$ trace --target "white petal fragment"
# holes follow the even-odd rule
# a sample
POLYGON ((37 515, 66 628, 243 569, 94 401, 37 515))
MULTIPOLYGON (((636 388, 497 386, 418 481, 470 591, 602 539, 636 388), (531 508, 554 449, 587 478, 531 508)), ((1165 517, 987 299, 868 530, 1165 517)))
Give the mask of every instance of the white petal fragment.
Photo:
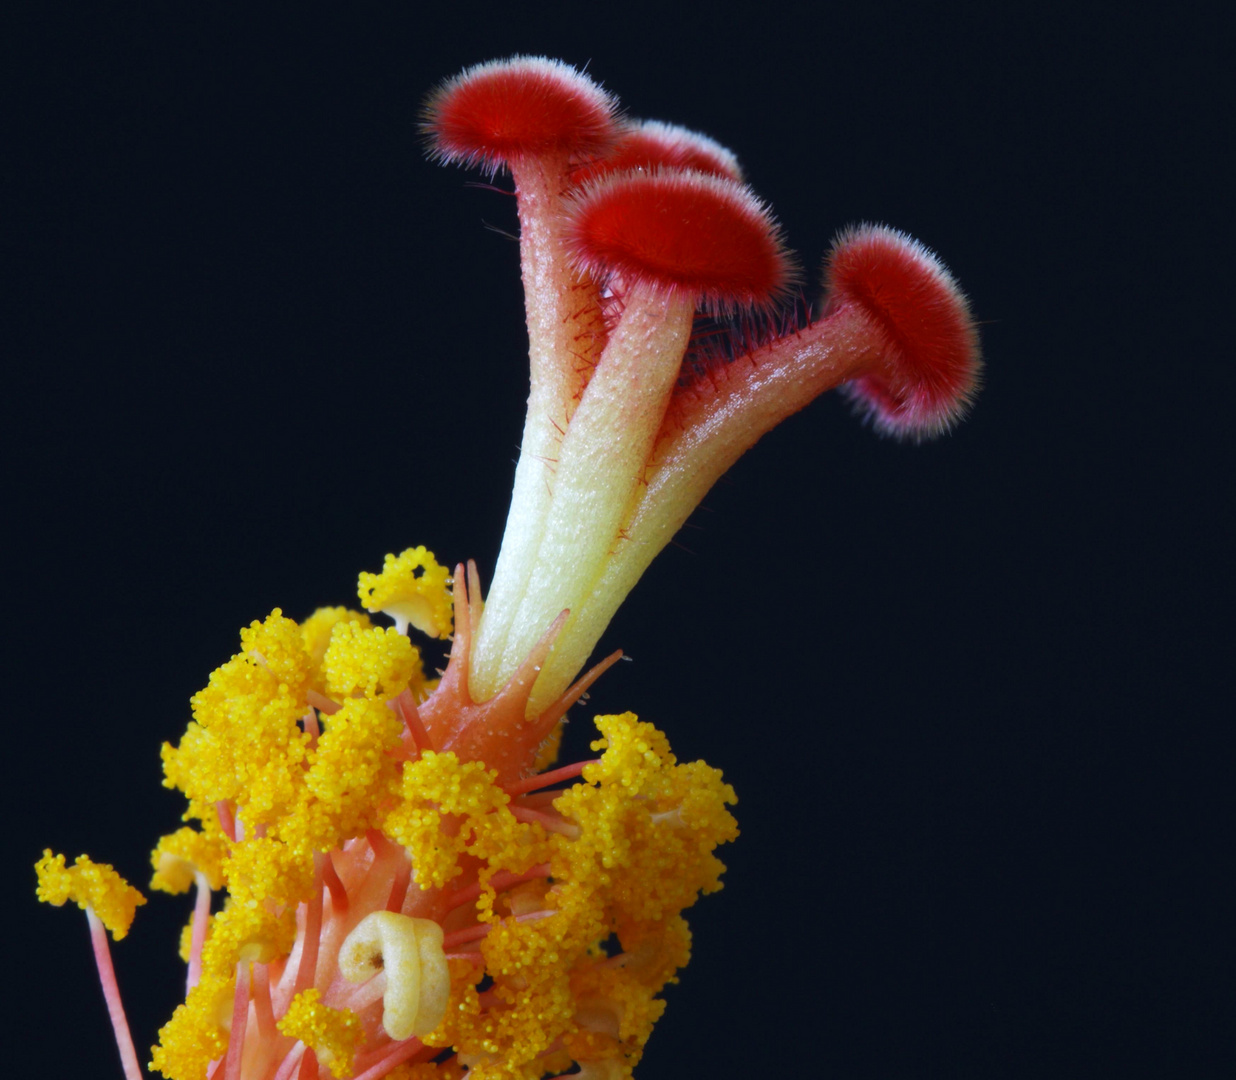
POLYGON ((399 1040, 425 1035, 441 1024, 445 1015, 449 997, 450 977, 443 947, 443 930, 436 922, 379 910, 366 916, 345 939, 339 954, 340 971, 348 981, 362 982, 383 971, 386 975, 386 988, 383 998, 383 1027, 392 1039, 399 1040))

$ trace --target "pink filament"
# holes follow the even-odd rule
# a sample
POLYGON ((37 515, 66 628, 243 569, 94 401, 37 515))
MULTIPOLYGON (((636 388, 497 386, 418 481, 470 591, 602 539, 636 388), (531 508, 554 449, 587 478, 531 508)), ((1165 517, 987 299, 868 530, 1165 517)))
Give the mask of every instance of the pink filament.
POLYGON ((558 832, 573 831, 575 826, 556 813, 547 813, 520 806, 512 806, 511 811, 516 820, 522 823, 538 823, 549 832, 558 832))
POLYGON ((424 749, 433 749, 433 745, 427 732, 422 722, 413 696, 409 690, 405 688, 388 706, 398 715, 405 725, 407 734, 417 751, 424 749))
POLYGON ((505 785, 503 790, 513 797, 549 786, 562 780, 578 776, 587 765, 595 764, 599 759, 578 762, 505 785))
POLYGON ((306 690, 306 703, 330 716, 342 709, 342 705, 312 689, 306 690))
POLYGON ((250 986, 249 963, 243 960, 237 963, 236 984, 231 1029, 229 1034, 228 1047, 223 1074, 224 1080, 240 1080, 240 1066, 248 1017, 249 993, 250 986))
POLYGON ((407 859, 403 859, 398 866, 386 907, 387 911, 394 913, 401 912, 411 877, 411 862, 407 859))
MULTIPOLYGON (((490 883, 497 892, 501 892, 514 885, 548 876, 551 870, 548 862, 535 866, 525 873, 517 875, 507 871, 502 871, 494 875, 490 883)), ((447 898, 445 907, 448 912, 464 904, 474 902, 482 893, 482 887, 479 882, 455 892, 447 898)))
POLYGON ((275 1038, 277 1032, 270 990, 270 982, 268 966, 260 963, 254 965, 252 973, 253 985, 253 1001, 259 1036, 263 1040, 275 1038))
POLYGON ((321 733, 317 713, 312 707, 306 713, 302 719, 304 730, 310 737, 312 746, 316 746, 316 743, 321 733))
POLYGON ((215 803, 215 807, 220 825, 226 836, 233 842, 237 841, 236 823, 233 808, 230 802, 222 800, 215 803))
POLYGON ((91 907, 87 907, 86 911, 96 963, 109 1015, 120 1054, 123 1069, 127 1080, 141 1080, 142 1075, 124 1010, 110 955, 106 929, 91 907))
POLYGON ((401 1042, 393 1044, 386 1055, 364 1071, 354 1077, 353 1080, 379 1080, 386 1075, 398 1065, 407 1060, 423 1049, 423 1045, 418 1038, 412 1038, 401 1042))
POLYGON ((334 866, 332 856, 328 853, 323 855, 319 863, 323 881, 330 895, 333 915, 340 915, 348 909, 348 899, 346 890, 334 866))
MULTIPOLYGON (((484 937, 488 934, 495 924, 484 923, 450 932, 444 936, 443 945, 444 949, 450 949, 458 945, 467 943, 484 937)), ((517 916, 514 921, 519 923, 537 921, 559 914, 555 909, 543 909, 517 916)))
POLYGON ((301 1060, 301 1067, 298 1076, 299 1080, 318 1080, 319 1075, 318 1060, 313 1048, 307 1048, 305 1053, 301 1060))
POLYGON ((306 1051, 306 1047, 303 1042, 297 1042, 293 1048, 283 1060, 272 1080, 289 1080, 299 1065, 306 1051))
POLYGON ((200 980, 202 953, 211 905, 211 891, 208 881, 200 871, 195 874, 196 896, 192 922, 192 930, 187 979, 187 990, 192 990, 200 980))
POLYGON ((322 889, 320 883, 315 883, 313 898, 306 903, 306 909, 302 950, 294 984, 293 996, 312 986, 316 973, 316 966, 320 942, 323 908, 322 889))
POLYGON ((458 945, 467 943, 482 938, 487 935, 492 927, 491 924, 478 924, 474 926, 450 932, 444 936, 443 945, 444 950, 450 950, 458 945))

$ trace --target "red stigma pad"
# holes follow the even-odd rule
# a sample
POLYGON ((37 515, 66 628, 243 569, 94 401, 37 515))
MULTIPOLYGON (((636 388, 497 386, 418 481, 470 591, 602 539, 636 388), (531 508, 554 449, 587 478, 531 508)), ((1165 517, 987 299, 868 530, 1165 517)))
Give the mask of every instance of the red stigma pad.
POLYGON ((651 170, 660 167, 692 170, 742 182, 743 176, 737 158, 732 152, 708 136, 679 126, 658 121, 634 122, 621 130, 617 142, 602 158, 584 163, 572 176, 573 183, 579 187, 604 175, 638 169, 651 170))
POLYGON ((932 436, 950 428, 966 411, 977 389, 981 364, 977 334, 967 301, 947 269, 931 251, 907 235, 885 226, 860 225, 838 236, 825 268, 829 308, 855 304, 867 314, 884 340, 884 363, 848 384, 848 393, 881 433, 916 439, 932 436))
POLYGON ((599 154, 612 144, 616 134, 614 117, 618 101, 586 76, 564 62, 538 57, 516 57, 472 66, 443 84, 425 103, 423 128, 431 139, 434 155, 446 162, 493 169, 517 159, 559 153, 586 156, 599 154))
POLYGON ((767 207, 746 187, 732 180, 693 171, 636 171, 602 177, 579 192, 570 211, 569 245, 580 268, 598 278, 616 277, 620 289, 638 285, 658 291, 691 296, 707 310, 724 313, 740 308, 769 308, 782 296, 794 277, 794 268, 782 244, 780 230, 767 207))

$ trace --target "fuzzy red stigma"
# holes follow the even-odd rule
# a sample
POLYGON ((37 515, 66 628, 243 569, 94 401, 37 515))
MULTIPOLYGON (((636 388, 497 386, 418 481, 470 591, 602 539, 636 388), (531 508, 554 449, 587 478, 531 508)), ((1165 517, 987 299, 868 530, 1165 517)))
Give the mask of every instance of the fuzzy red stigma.
POLYGON ((780 230, 767 207, 748 188, 732 180, 693 171, 634 171, 603 177, 579 192, 570 211, 569 245, 580 268, 599 278, 616 277, 621 288, 639 285, 659 292, 691 297, 709 311, 727 313, 739 308, 768 308, 782 296, 794 277, 794 268, 781 240, 780 230))
POLYGON ((434 155, 443 161, 494 170, 517 159, 555 153, 594 156, 611 146, 616 136, 615 115, 617 101, 585 75, 565 63, 541 57, 519 57, 472 66, 443 84, 428 98, 423 111, 423 128, 430 137, 434 155))
POLYGON ((707 136, 676 125, 655 121, 634 122, 621 130, 616 145, 602 158, 587 162, 572 174, 572 182, 578 186, 608 174, 638 169, 649 170, 660 167, 693 170, 742 182, 743 176, 736 156, 724 146, 707 136))
POLYGON ((967 299, 936 255, 906 234, 885 226, 862 224, 839 235, 826 264, 827 307, 832 310, 847 305, 858 305, 869 317, 884 340, 884 363, 846 385, 847 393, 880 433, 916 440, 932 437, 950 428, 966 412, 978 388, 981 363, 978 338, 967 299))

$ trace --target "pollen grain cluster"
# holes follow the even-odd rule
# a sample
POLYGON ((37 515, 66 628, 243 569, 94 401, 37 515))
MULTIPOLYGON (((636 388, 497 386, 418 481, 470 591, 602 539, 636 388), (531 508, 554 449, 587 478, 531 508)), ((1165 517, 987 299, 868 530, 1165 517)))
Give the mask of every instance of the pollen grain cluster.
MULTIPOLYGON (((480 754, 467 761, 431 745, 435 730, 405 720, 428 685, 418 653, 403 633, 371 626, 363 613, 323 608, 300 625, 277 611, 241 631, 241 648, 192 700, 193 718, 178 745, 164 745, 165 783, 187 796, 186 826, 162 838, 152 855, 153 889, 182 894, 192 885, 224 891, 223 905, 196 934, 197 980, 160 1034, 151 1065, 171 1080, 214 1078, 235 1058, 235 1078, 269 1078, 311 1056, 334 1077, 433 1076, 532 1080, 592 1062, 612 1076, 628 1075, 664 1006, 657 994, 688 959, 690 936, 681 913, 702 893, 718 890, 722 868, 712 849, 736 836, 731 788, 704 763, 677 764, 662 733, 630 714, 598 717, 597 760, 550 774, 575 780, 566 789, 541 791, 535 773, 506 790, 480 754)), ((49 851, 39 865, 40 898, 92 905, 117 938, 123 936, 142 897, 110 869, 81 858, 73 869, 49 851)), ((418 577, 426 608, 450 602, 447 579, 431 556, 419 548, 426 572, 418 577)))

